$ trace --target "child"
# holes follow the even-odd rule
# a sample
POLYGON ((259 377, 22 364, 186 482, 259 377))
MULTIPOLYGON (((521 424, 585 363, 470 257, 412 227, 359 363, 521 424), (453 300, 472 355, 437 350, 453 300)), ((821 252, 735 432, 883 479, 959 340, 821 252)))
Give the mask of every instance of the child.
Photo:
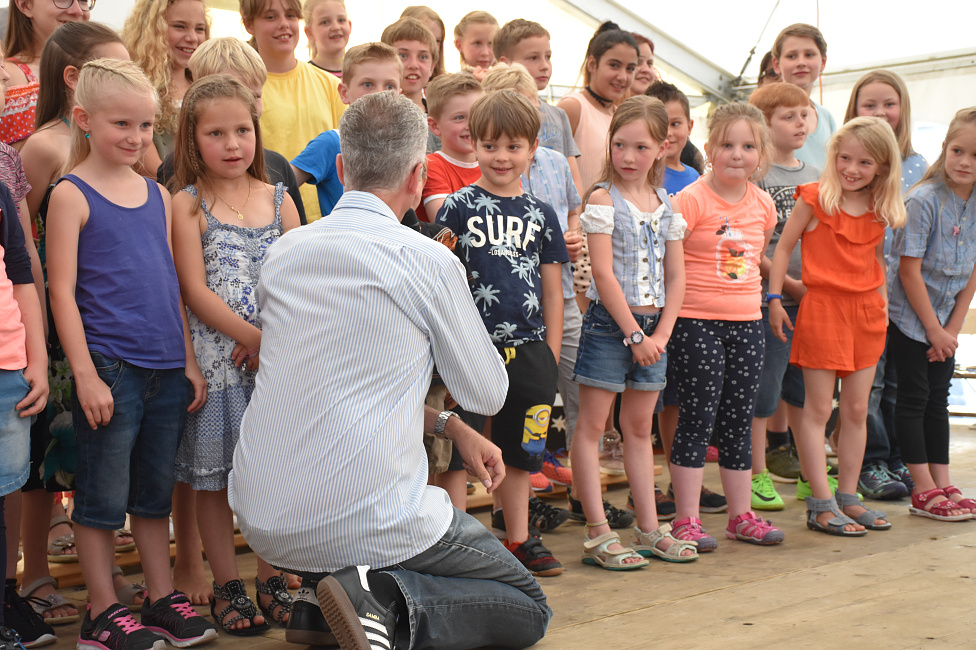
MULTIPOLYGON (((784 82, 798 86, 810 96, 826 64, 826 56, 827 46, 822 33, 812 25, 797 23, 784 28, 776 37, 772 50, 773 66, 784 82)), ((814 111, 815 122, 808 127, 807 141, 801 149, 796 152, 796 158, 821 169, 825 166, 827 141, 836 129, 836 124, 831 112, 816 102, 811 100, 814 111)))
MULTIPOLYGON (((762 111, 768 127, 772 147, 770 168, 758 185, 772 197, 777 213, 777 224, 760 263, 765 297, 768 288, 769 266, 784 227, 795 202, 796 186, 818 180, 821 170, 796 159, 795 151, 802 147, 806 138, 806 126, 812 108, 804 91, 793 84, 777 83, 763 86, 752 94, 748 102, 762 111)), ((752 466, 752 510, 781 510, 786 506, 775 489, 766 462, 767 422, 776 412, 781 399, 785 401, 798 427, 799 410, 803 407, 802 372, 788 363, 792 333, 788 333, 785 345, 774 336, 769 326, 769 311, 764 297, 762 311, 765 342, 765 356, 752 426, 753 461, 752 466)), ((795 320, 799 302, 805 291, 801 279, 800 247, 796 246, 790 258, 781 303, 791 319, 795 320)), ((792 451, 787 430, 769 432, 769 450, 776 450, 786 444, 792 457, 792 451)))
POLYGON ((424 23, 417 19, 408 17, 401 19, 385 28, 381 36, 381 41, 395 49, 400 57, 403 66, 400 86, 402 94, 411 100, 427 113, 428 109, 424 97, 424 89, 428 84, 433 67, 436 62, 436 44, 433 35, 424 23))
POLYGON ((681 157, 695 123, 690 117, 690 104, 686 95, 674 85, 663 81, 657 81, 648 88, 647 95, 661 99, 668 113, 668 146, 666 151, 663 186, 671 198, 699 178, 700 174, 690 166, 682 164, 681 157))
POLYGON ((581 220, 589 238, 593 283, 587 291, 591 300, 585 319, 573 377, 580 385, 580 420, 571 451, 575 491, 587 516, 582 562, 613 570, 635 569, 648 565, 647 557, 656 556, 674 563, 698 559, 694 543, 676 541, 669 525, 659 526, 655 505, 653 455, 651 435, 655 402, 665 382, 666 345, 682 301, 684 286, 682 243, 685 223, 680 215, 673 214, 664 191, 654 184, 660 179, 667 142, 668 115, 661 101, 641 96, 625 100, 616 111, 610 126, 608 154, 604 175, 589 193, 581 220), (634 548, 622 547, 618 533, 611 531, 602 502, 597 447, 607 416, 617 393, 622 393, 620 416, 621 429, 627 440, 624 457, 637 517, 634 548))
POLYGON ((477 10, 464 15, 454 29, 454 44, 460 55, 461 69, 469 69, 479 82, 483 80, 484 76, 495 61, 495 56, 492 45, 493 38, 498 29, 498 22, 491 14, 485 11, 477 10))
POLYGON ((52 2, 13 4, 8 5, 7 34, 3 47, 10 56, 1 63, 10 77, 4 103, 4 109, 0 119, 0 140, 19 150, 24 141, 36 128, 35 113, 38 96, 41 52, 46 42, 57 27, 66 22, 88 21, 93 3, 89 0, 82 0, 62 8, 52 2))
POLYGON ((684 245, 686 277, 686 293, 671 339, 669 355, 678 389, 679 419, 670 455, 671 473, 676 509, 673 533, 677 539, 698 542, 698 552, 715 551, 718 542, 705 532, 698 517, 706 448, 713 433, 717 434, 718 459, 729 515, 726 537, 761 545, 781 543, 784 534, 750 510, 751 423, 763 360, 763 340, 760 305, 760 258, 776 224, 775 207, 770 197, 749 181, 763 176, 770 156, 769 139, 761 111, 747 104, 720 105, 709 121, 706 151, 712 170, 674 197, 675 210, 685 217, 688 229, 684 245))
POLYGON ((435 39, 436 48, 434 52, 435 64, 430 79, 434 78, 445 73, 444 54, 444 41, 446 32, 444 22, 436 12, 429 7, 421 5, 413 5, 405 8, 401 14, 401 18, 410 17, 421 20, 431 31, 435 39))
POLYGON ((260 322, 253 296, 264 255, 281 234, 298 225, 298 214, 281 183, 273 186, 266 184, 262 156, 255 156, 261 145, 259 119, 252 93, 229 75, 210 75, 193 84, 186 94, 181 110, 174 185, 184 187, 173 199, 174 260, 189 313, 189 324, 197 359, 206 375, 208 398, 202 409, 190 415, 176 456, 176 480, 190 485, 196 492, 198 524, 214 578, 211 613, 228 634, 248 636, 268 630, 265 618, 284 623, 292 600, 278 571, 259 558, 256 583, 262 616, 258 616, 238 572, 233 547, 233 521, 226 494, 227 479, 243 413, 252 392, 261 339, 260 322))
POLYGON ((867 403, 876 367, 885 343, 887 300, 882 250, 885 226, 900 227, 906 219, 900 188, 900 156, 891 126, 878 118, 866 117, 849 120, 830 140, 826 167, 819 183, 799 186, 796 204, 782 234, 772 262, 768 299, 771 330, 783 342, 787 339, 781 327, 794 327, 781 304, 788 261, 798 239, 803 236, 803 283, 806 288, 798 313, 789 362, 802 368, 805 388, 804 408, 797 443, 803 477, 809 482, 813 496, 806 497, 808 528, 840 536, 862 536, 868 529, 885 530, 891 527, 883 513, 865 509, 856 493, 865 441, 867 403), (825 428, 831 413, 836 378, 843 378, 839 416, 844 435, 840 436, 838 485, 835 499, 828 485, 824 444, 825 428))
MULTIPOLYGON (((900 457, 895 430, 895 397, 897 384, 893 363, 889 369, 887 351, 879 362, 869 402, 868 433, 861 473, 858 484, 859 491, 874 499, 900 499, 912 492, 913 484, 910 472, 900 457)), ((886 120, 894 131, 902 157, 902 190, 904 194, 921 179, 928 167, 924 157, 912 150, 910 98, 904 82, 896 73, 885 70, 878 70, 866 74, 854 85, 845 116, 845 122, 857 116, 875 116, 886 120)), ((885 256, 889 256, 893 235, 890 227, 885 233, 885 256)), ((898 260, 889 260, 889 266, 898 260)))
POLYGON ((506 23, 496 35, 493 44, 495 56, 502 63, 518 63, 524 66, 535 83, 536 91, 529 100, 539 109, 541 121, 538 146, 558 151, 567 158, 578 193, 581 183, 577 161, 580 151, 574 139, 571 125, 565 111, 540 100, 538 94, 548 86, 552 74, 550 33, 539 23, 522 19, 516 19, 506 23))
MULTIPOLYGON (((74 490, 73 469, 58 461, 57 450, 75 442, 71 424, 71 369, 61 349, 53 323, 49 327, 50 358, 49 381, 51 392, 48 406, 31 428, 31 473, 24 488, 23 542, 24 562, 21 595, 45 602, 39 609, 54 625, 77 621, 77 610, 56 591, 57 582, 51 576, 49 563, 77 562, 73 533, 61 502, 51 494, 74 490)), ((85 62, 97 58, 128 59, 128 53, 116 32, 105 25, 87 21, 73 21, 59 26, 44 44, 39 75, 46 80, 39 92, 36 114, 38 127, 23 144, 21 155, 29 188, 25 201, 37 235, 40 255, 46 257, 45 224, 50 193, 67 160, 70 143, 69 123, 78 73, 85 62)), ((146 594, 143 586, 127 581, 117 566, 112 575, 117 597, 123 603, 138 609, 146 594)), ((115 543, 117 552, 124 548, 133 549, 132 533, 117 530, 115 543)))
POLYGON ((427 92, 428 120, 430 131, 441 140, 441 149, 428 155, 428 172, 417 214, 420 221, 432 221, 448 195, 478 180, 482 176, 469 127, 469 116, 472 104, 483 94, 481 85, 473 76, 463 73, 448 73, 431 82, 427 92))
MULTIPOLYGON (((323 132, 336 128, 345 106, 338 96, 338 79, 308 63, 297 59, 295 55, 299 34, 299 22, 302 15, 300 0, 240 0, 240 12, 245 29, 253 37, 250 42, 261 56, 267 71, 267 80, 263 89, 262 133, 267 147, 280 153, 289 161, 299 154, 315 136, 323 132)), ((316 220, 321 213, 314 186, 301 185, 302 204, 310 221, 316 220)))
POLYGON ((304 4, 303 15, 306 24, 304 29, 308 42, 309 51, 311 56, 309 63, 341 79, 345 52, 351 33, 352 23, 348 18, 344 0, 313 0, 304 4))
POLYGON ((976 511, 976 502, 952 485, 949 475, 949 429, 947 400, 960 332, 976 288, 976 275, 972 274, 976 255, 976 229, 971 227, 976 215, 976 202, 971 200, 976 180, 976 107, 958 111, 950 124, 940 157, 908 195, 906 228, 896 231, 892 252, 893 261, 890 269, 889 352, 896 367, 898 381, 895 420, 900 449, 914 480, 911 514, 944 521, 957 521, 976 511))
MULTIPOLYGON (((16 598, 16 575, 11 575, 13 586, 8 582, 7 565, 6 530, 4 524, 4 502, 7 495, 19 489, 28 479, 31 418, 43 410, 48 397, 47 360, 40 303, 35 289, 31 266, 15 204, 6 186, 0 184, 0 315, 0 411, 3 415, 0 427, 0 565, 0 577, 5 587, 5 602, 9 591, 16 598)), ((20 648, 20 636, 9 628, 19 628, 30 646, 55 642, 53 630, 25 603, 0 607, 0 648, 20 648), (5 612, 11 613, 10 620, 5 620, 5 612)))
POLYGON ((72 171, 51 193, 48 223, 50 299, 59 334, 74 377, 72 413, 78 445, 74 522, 80 561, 91 602, 80 629, 79 645, 112 648, 160 648, 165 643, 157 634, 186 646, 216 638, 216 628, 194 612, 186 596, 172 588, 169 558, 169 524, 175 455, 187 410, 196 411, 205 400, 206 384, 194 358, 169 243, 170 201, 159 185, 136 174, 131 168, 151 145, 157 104, 153 85, 134 63, 100 58, 82 67, 75 93, 71 150, 66 167, 72 171), (138 625, 125 605, 118 604, 112 582, 113 532, 129 513, 149 590, 138 625))
POLYGON ((210 38, 210 19, 206 4, 201 0, 138 0, 131 10, 121 33, 134 62, 145 71, 155 87, 160 100, 161 110, 155 125, 154 148, 149 150, 143 164, 147 176, 154 177, 162 159, 173 150, 177 117, 182 98, 192 81, 188 67, 189 59, 200 44, 210 38))
MULTIPOLYGON (((365 95, 388 90, 399 91, 403 67, 395 50, 386 44, 376 42, 357 45, 349 50, 342 64, 344 81, 339 85, 339 94, 344 104, 348 105, 365 95)), ((343 187, 336 170, 336 157, 340 152, 338 130, 333 129, 319 135, 290 163, 298 183, 315 183, 322 217, 329 214, 343 193, 343 187)))
POLYGON ((476 182, 447 197, 437 219, 458 235, 459 253, 468 262, 472 277, 472 295, 489 333, 505 361, 511 385, 504 407, 491 419, 492 441, 501 448, 507 471, 506 481, 499 488, 507 534, 506 545, 533 575, 556 576, 564 569, 537 537, 528 535, 529 472, 540 470, 555 390, 562 327, 561 310, 560 266, 568 259, 558 220, 550 207, 522 191, 519 179, 537 145, 538 113, 524 97, 506 89, 483 96, 472 107, 469 125, 482 175, 476 182))

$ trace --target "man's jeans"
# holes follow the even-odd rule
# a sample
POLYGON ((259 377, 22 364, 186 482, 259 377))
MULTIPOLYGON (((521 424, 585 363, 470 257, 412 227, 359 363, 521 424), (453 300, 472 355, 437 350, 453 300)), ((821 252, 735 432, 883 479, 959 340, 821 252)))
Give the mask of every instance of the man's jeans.
POLYGON ((485 646, 521 648, 533 645, 543 637, 552 614, 542 590, 537 581, 507 549, 478 520, 455 508, 452 523, 441 539, 424 552, 395 566, 383 568, 397 581, 405 598, 409 614, 410 648, 477 648, 485 646))
POLYGON ((894 419, 895 396, 897 388, 897 382, 894 363, 888 360, 887 346, 878 363, 869 398, 867 420, 867 435, 862 470, 880 461, 893 462, 900 460, 900 453, 895 434, 894 419))

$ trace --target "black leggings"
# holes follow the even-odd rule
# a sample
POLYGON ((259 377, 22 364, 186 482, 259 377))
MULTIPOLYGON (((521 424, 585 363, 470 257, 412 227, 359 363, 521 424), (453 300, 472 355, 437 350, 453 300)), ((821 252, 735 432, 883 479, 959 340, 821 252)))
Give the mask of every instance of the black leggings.
POLYGON ((948 394, 954 370, 954 356, 941 362, 929 362, 925 354, 931 346, 927 343, 922 343, 905 336, 894 324, 890 324, 888 332, 888 353, 890 360, 894 361, 897 377, 897 395, 895 407, 895 429, 902 460, 909 464, 949 464, 949 437, 948 394))
POLYGON ((679 396, 679 419, 672 447, 670 462, 681 467, 704 468, 706 450, 713 432, 717 434, 720 467, 734 470, 750 470, 752 465, 751 427, 764 359, 765 341, 762 321, 730 321, 678 318, 669 345, 669 362, 673 368, 679 396))

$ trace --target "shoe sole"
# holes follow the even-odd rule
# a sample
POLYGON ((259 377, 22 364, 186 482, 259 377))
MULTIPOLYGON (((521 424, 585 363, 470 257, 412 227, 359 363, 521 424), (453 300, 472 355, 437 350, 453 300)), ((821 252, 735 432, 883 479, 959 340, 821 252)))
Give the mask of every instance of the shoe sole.
MULTIPOLYGON (((76 650, 90 650, 94 649, 101 650, 109 650, 108 647, 94 640, 81 640, 80 638, 76 644, 76 650)), ((154 643, 150 650, 165 650, 167 643, 165 639, 160 638, 159 640, 154 643)), ((25 648, 32 647, 37 647, 36 643, 29 646, 24 646, 25 648)), ((42 645, 49 643, 51 642, 49 641, 42 645)))
POLYGON ((34 640, 28 643, 21 641, 21 644, 26 648, 31 648, 44 646, 57 642, 57 637, 53 634, 44 634, 34 640))
POLYGON ((950 522, 965 521, 973 518, 973 515, 957 515, 953 516, 949 515, 937 515, 926 510, 910 506, 909 509, 910 514, 921 517, 941 521, 950 522))
POLYGON ((564 572, 564 567, 559 567, 548 569, 541 571, 532 571, 530 568, 529 570, 532 575, 536 577, 552 577, 560 575, 564 572))
POLYGON ((344 650, 370 650, 371 646, 357 612, 340 583, 330 576, 319 582, 316 592, 319 604, 323 614, 339 645, 344 650))
POLYGON ((285 638, 286 642, 299 645, 337 647, 339 644, 334 635, 330 633, 310 630, 294 630, 288 629, 285 633, 285 638))
POLYGON ((700 512, 708 514, 717 514, 726 512, 728 508, 727 504, 719 507, 706 507, 700 506, 699 508, 700 512))
POLYGON ((218 638, 217 630, 213 628, 207 630, 199 636, 190 638, 185 638, 181 639, 174 636, 163 628, 151 626, 146 626, 146 628, 165 639, 171 645, 182 648, 205 644, 218 638))
POLYGON ((763 502, 751 501, 751 509, 755 511, 757 510, 762 511, 780 511, 785 509, 785 503, 781 501, 779 503, 773 502, 763 502))
POLYGON ((770 478, 775 482, 787 484, 796 484, 798 481, 798 477, 793 477, 793 478, 782 476, 770 471, 770 478))

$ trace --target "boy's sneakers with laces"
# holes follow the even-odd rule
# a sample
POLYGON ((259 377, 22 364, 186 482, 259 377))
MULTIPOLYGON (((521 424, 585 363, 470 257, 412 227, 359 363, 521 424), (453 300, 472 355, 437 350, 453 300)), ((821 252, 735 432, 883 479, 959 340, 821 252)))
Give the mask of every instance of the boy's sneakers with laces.
MULTIPOLYGON (((676 506, 674 500, 663 493, 661 489, 655 483, 655 502, 657 517, 659 521, 670 521, 675 518, 676 510, 676 506)), ((631 514, 636 514, 632 493, 628 493, 626 508, 631 514)))
POLYGON ((529 519, 530 533, 533 526, 542 532, 551 532, 567 521, 570 515, 568 510, 556 507, 549 504, 538 498, 533 497, 529 499, 529 519))
POLYGON ((867 497, 878 500, 892 500, 908 497, 909 491, 905 484, 895 478, 894 474, 890 472, 883 460, 863 467, 859 476, 858 485, 860 491, 867 497))
MULTIPOLYGON (((603 502, 605 518, 612 529, 624 529, 631 528, 634 524, 634 516, 629 512, 617 508, 605 500, 603 502)), ((569 518, 577 522, 584 523, 587 521, 583 509, 582 504, 571 496, 568 497, 570 508, 569 518)))
POLYGON ((91 648, 102 650, 163 650, 167 647, 165 640, 135 620, 128 608, 120 604, 115 604, 103 612, 93 620, 90 617, 90 610, 84 615, 76 648, 80 650, 91 648))
MULTIPOLYGON (((702 485, 700 497, 699 510, 704 513, 711 514, 721 513, 727 511, 727 499, 722 495, 714 492, 703 486, 702 485)), ((673 485, 669 485, 668 494, 669 499, 674 499, 673 485)))
POLYGON ((20 637, 14 630, 0 625, 0 650, 23 650, 24 646, 20 642, 20 637))
POLYGON ((717 540, 712 536, 706 533, 701 524, 699 519, 693 517, 690 517, 679 520, 672 521, 672 535, 677 539, 684 541, 693 541, 697 543, 697 549, 699 553, 714 551, 717 547, 717 540))
POLYGON ((760 510, 764 511, 777 510, 781 510, 785 508, 785 503, 774 487, 772 479, 768 470, 764 469, 762 473, 752 475, 751 498, 751 506, 753 510, 760 510))
POLYGON ((530 475, 530 482, 533 492, 538 493, 551 493, 554 489, 552 484, 548 478, 541 472, 532 472, 530 475))
POLYGON ((572 471, 561 463, 556 455, 546 450, 544 453, 544 458, 542 466, 542 472, 551 482, 563 485, 572 485, 572 471))
POLYGON ((604 474, 612 476, 621 476, 625 475, 623 455, 623 443, 621 435, 615 428, 604 433, 601 443, 601 450, 599 456, 600 471, 604 474))
POLYGON ((20 638, 20 643, 26 648, 33 648, 55 643, 57 639, 53 629, 33 608, 29 602, 18 594, 15 586, 8 585, 5 589, 3 606, 4 624, 14 631, 20 638))
POLYGON ((164 637, 170 644, 180 648, 203 644, 217 638, 218 634, 215 625, 197 613, 187 596, 181 592, 174 590, 171 594, 152 603, 147 598, 143 606, 141 617, 142 624, 151 631, 164 637))
POLYGON ((336 571, 319 582, 317 589, 317 596, 322 612, 338 643, 343 648, 354 648, 364 650, 389 650, 396 647, 396 629, 399 610, 397 599, 393 595, 374 592, 369 585, 368 574, 369 566, 350 566, 336 571))
POLYGON ((774 448, 768 449, 765 454, 767 468, 771 475, 774 481, 786 483, 795 483, 799 477, 800 473, 800 465, 795 448, 791 443, 774 448))
POLYGON ((735 518, 730 518, 726 531, 726 536, 730 539, 738 540, 760 545, 769 545, 778 544, 784 541, 785 537, 783 532, 751 511, 749 511, 735 518))
POLYGON ((506 547, 523 565, 533 576, 548 577, 559 575, 563 572, 563 566, 554 558, 552 554, 543 544, 541 538, 530 536, 527 540, 519 544, 505 540, 504 543, 506 547))
POLYGON ((887 464, 887 470, 894 478, 904 484, 910 493, 914 490, 915 485, 907 466, 900 460, 888 461, 887 464))

